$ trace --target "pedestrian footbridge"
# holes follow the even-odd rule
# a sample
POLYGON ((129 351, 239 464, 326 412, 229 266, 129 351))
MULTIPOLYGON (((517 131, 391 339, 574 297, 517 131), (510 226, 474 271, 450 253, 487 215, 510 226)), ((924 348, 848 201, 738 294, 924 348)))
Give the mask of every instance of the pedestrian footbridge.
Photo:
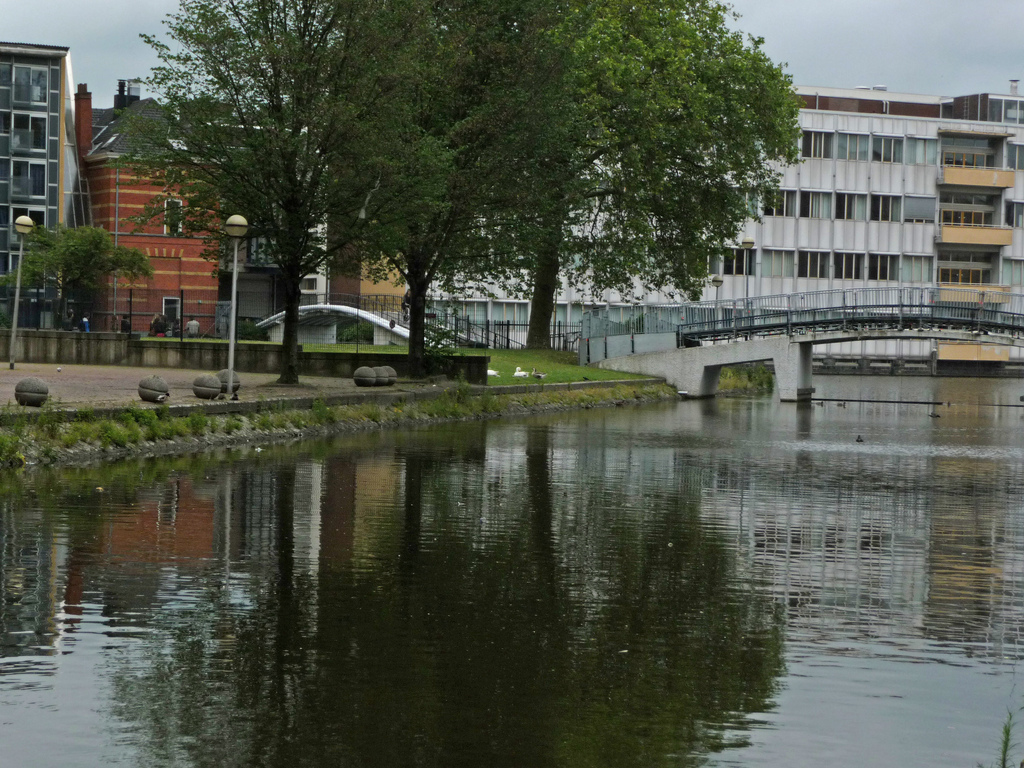
POLYGON ((634 307, 625 311, 601 309, 584 313, 580 350, 580 363, 661 377, 691 397, 714 397, 722 366, 769 360, 775 367, 777 391, 782 401, 808 400, 814 392, 811 372, 812 350, 815 345, 878 339, 931 339, 1024 347, 1024 295, 1011 293, 997 286, 955 287, 942 286, 918 288, 877 288, 845 289, 674 305, 634 307))

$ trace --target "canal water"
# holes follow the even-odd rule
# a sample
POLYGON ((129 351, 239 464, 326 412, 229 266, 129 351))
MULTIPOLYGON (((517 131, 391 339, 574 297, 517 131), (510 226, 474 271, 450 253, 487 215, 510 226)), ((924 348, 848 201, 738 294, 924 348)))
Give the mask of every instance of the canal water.
POLYGON ((768 398, 673 403, 355 436, 324 443, 0 476, 0 766, 455 766, 524 767, 920 765, 967 766, 993 762, 1005 713, 1024 706, 1024 407, 1024 381, 822 377, 815 380, 826 405, 779 404, 768 398))

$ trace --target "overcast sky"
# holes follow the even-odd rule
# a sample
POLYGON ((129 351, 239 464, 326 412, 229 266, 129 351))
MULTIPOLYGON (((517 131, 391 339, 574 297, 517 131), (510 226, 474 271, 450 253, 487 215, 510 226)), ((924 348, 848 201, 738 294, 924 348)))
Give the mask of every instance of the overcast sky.
MULTIPOLYGON (((886 85, 893 91, 953 96, 981 92, 1007 92, 1009 78, 1024 79, 1024 45, 1020 44, 1024 25, 1024 0, 781 0, 733 0, 732 4, 741 17, 736 27, 765 40, 765 50, 774 60, 785 63, 796 84, 839 87, 886 85)), ((177 8, 177 0, 37 0, 33 3, 4 0, 0 26, 0 40, 70 46, 75 80, 89 84, 96 106, 111 106, 118 79, 144 76, 156 61, 139 36, 139 32, 162 33, 161 19, 177 8)))

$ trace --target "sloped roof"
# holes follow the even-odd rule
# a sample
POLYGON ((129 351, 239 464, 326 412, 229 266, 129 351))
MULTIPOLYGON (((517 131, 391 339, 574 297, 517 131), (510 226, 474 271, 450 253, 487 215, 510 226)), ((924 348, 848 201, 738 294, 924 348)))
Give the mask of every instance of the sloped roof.
POLYGON ((112 108, 94 109, 92 113, 92 147, 87 156, 106 154, 122 155, 130 150, 130 142, 123 130, 123 120, 129 114, 141 115, 148 118, 161 119, 161 110, 157 101, 151 97, 134 102, 125 109, 119 110, 112 108))

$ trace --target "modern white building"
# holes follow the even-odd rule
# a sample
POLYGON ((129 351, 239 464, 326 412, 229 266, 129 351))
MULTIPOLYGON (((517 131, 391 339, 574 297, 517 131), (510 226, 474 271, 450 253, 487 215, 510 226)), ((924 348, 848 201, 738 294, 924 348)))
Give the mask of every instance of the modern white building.
MULTIPOLYGON (((892 93, 882 87, 850 89, 796 87, 805 107, 800 113, 802 161, 784 169, 778 198, 760 203, 761 220, 749 220, 740 236, 754 247, 736 249, 736 259, 723 259, 711 269, 723 277, 721 288, 706 290, 706 300, 857 287, 971 285, 985 291, 987 301, 998 301, 998 292, 1024 292, 1024 101, 1012 80, 1007 94, 979 94, 953 98, 892 93)), ((1011 350, 980 345, 920 344, 889 349, 879 344, 833 349, 832 354, 932 357, 941 360, 1006 362, 1011 350)))

